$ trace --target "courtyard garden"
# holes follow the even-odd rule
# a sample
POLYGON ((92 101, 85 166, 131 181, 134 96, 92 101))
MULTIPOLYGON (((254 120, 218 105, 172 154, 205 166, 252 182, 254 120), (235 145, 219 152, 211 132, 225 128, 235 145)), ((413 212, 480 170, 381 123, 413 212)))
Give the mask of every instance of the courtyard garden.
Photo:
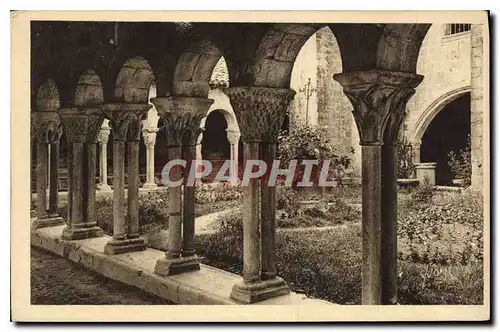
MULTIPOLYGON (((398 192, 398 300, 400 304, 481 304, 483 300, 483 196, 470 190, 440 191, 422 182, 417 188, 401 188, 398 192)), ((276 221, 277 225, 276 252, 278 274, 286 280, 293 291, 340 304, 361 304, 361 267, 362 263, 361 212, 361 186, 355 183, 328 188, 300 188, 296 186, 303 176, 303 169, 297 168, 292 186, 276 185, 276 221)), ((243 259, 242 188, 225 183, 197 185, 195 201, 196 231, 195 241, 197 253, 205 263, 238 274, 242 273, 243 259), (201 232, 199 227, 203 223, 207 225, 201 232)), ((296 127, 295 131, 280 138, 278 149, 282 169, 292 160, 332 160, 333 178, 345 177, 350 165, 350 157, 337 153, 321 129, 305 125, 296 127)), ((164 189, 140 193, 139 204, 140 231, 148 240, 149 246, 161 250, 167 250, 168 214, 168 190, 164 189)), ((96 217, 98 224, 108 235, 112 235, 113 205, 111 195, 99 195, 96 200, 96 217)), ((409 177, 412 172, 410 147, 400 143, 398 177, 409 177)), ((465 179, 468 168, 458 156, 454 159, 455 170, 463 170, 459 175, 465 179)), ((60 205, 60 216, 66 217, 67 207, 63 198, 60 205)), ((319 167, 312 170, 312 180, 316 184, 319 167)))

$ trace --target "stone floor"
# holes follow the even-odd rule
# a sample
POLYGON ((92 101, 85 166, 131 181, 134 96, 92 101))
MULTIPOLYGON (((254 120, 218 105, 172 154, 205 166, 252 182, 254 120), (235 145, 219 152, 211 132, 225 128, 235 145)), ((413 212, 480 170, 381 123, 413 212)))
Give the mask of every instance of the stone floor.
POLYGON ((172 303, 164 299, 104 277, 56 255, 37 249, 31 248, 31 304, 40 305, 150 305, 167 305, 172 303))

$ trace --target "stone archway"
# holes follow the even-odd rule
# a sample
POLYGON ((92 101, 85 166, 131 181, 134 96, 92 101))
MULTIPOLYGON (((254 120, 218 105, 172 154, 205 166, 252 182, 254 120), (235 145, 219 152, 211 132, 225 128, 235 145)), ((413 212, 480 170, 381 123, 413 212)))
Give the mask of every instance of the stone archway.
POLYGON ((448 162, 449 158, 448 156, 451 151, 457 153, 466 147, 471 128, 470 123, 471 118, 470 101, 470 93, 465 93, 458 97, 451 100, 435 115, 423 134, 421 140, 420 158, 422 162, 436 162, 436 184, 441 185, 451 185, 453 178, 448 162))

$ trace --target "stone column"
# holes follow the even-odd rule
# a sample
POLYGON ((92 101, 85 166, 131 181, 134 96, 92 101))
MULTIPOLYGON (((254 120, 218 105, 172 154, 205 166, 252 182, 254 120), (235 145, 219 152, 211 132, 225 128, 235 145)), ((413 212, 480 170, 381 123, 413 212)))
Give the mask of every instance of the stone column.
POLYGON ((107 154, 107 146, 109 138, 111 128, 107 125, 102 127, 101 126, 98 136, 98 141, 100 154, 99 171, 99 182, 97 185, 97 189, 101 191, 111 191, 111 188, 108 183, 107 154))
POLYGON ((35 131, 36 126, 34 122, 36 120, 32 119, 31 118, 30 129, 30 197, 30 217, 31 219, 36 218, 37 215, 36 211, 36 207, 34 203, 33 196, 33 169, 32 171, 33 165, 33 145, 35 141, 36 143, 35 136, 35 131))
POLYGON ((334 75, 334 79, 341 84, 354 109, 353 114, 359 130, 362 153, 362 235, 363 258, 362 273, 362 301, 363 305, 397 304, 397 240, 396 236, 397 226, 397 163, 396 151, 397 135, 403 119, 407 102, 415 92, 415 88, 422 80, 422 76, 411 73, 377 70, 349 72, 334 75))
POLYGON ((144 238, 139 237, 138 232, 138 190, 139 184, 138 171, 138 151, 140 136, 141 122, 147 116, 147 112, 152 105, 146 104, 135 104, 124 103, 120 104, 106 104, 102 107, 105 117, 109 119, 109 123, 113 132, 113 238, 105 244, 104 252, 110 254, 118 254, 136 251, 146 250, 146 243, 144 238), (125 217, 125 155, 126 143, 129 146, 128 161, 129 166, 128 173, 127 217, 125 217))
POLYGON ((95 186, 96 164, 95 149, 98 131, 104 119, 100 108, 78 107, 72 107, 70 108, 63 108, 58 111, 68 141, 70 145, 69 183, 68 194, 68 198, 69 212, 67 224, 62 233, 62 237, 67 240, 76 240, 94 237, 99 237, 103 235, 102 229, 98 227, 95 218, 95 186))
POLYGON ((227 137, 230 144, 231 171, 231 180, 234 185, 236 185, 238 181, 238 149, 240 136, 240 132, 237 130, 231 129, 227 129, 227 137))
MULTIPOLYGON (((203 156, 202 155, 202 148, 203 132, 205 129, 206 128, 201 128, 201 132, 198 136, 196 144, 196 169, 199 170, 200 170, 200 166, 202 165, 203 156)), ((201 183, 201 179, 196 179, 196 181, 194 181, 198 184, 201 183)))
MULTIPOLYGON (((182 186, 169 187, 169 207, 170 211, 169 222, 169 239, 168 250, 165 256, 157 261, 155 268, 155 273, 164 276, 182 273, 188 271, 199 270, 199 263, 194 251, 194 214, 195 180, 190 188, 184 180, 184 198, 182 203, 182 186), (182 228, 183 241, 181 241, 181 226, 182 228)), ((181 159, 183 155, 188 158, 186 162, 188 168, 195 154, 195 146, 201 130, 200 125, 201 120, 206 114, 213 100, 206 98, 184 97, 167 97, 165 98, 155 98, 151 101, 155 106, 164 125, 169 152, 169 160, 181 159)), ((170 180, 176 181, 182 178, 181 167, 177 166, 170 171, 170 180)), ((184 170, 185 174, 190 170, 184 170)))
POLYGON ((58 213, 58 204, 59 200, 58 189, 59 155, 59 150, 60 138, 62 134, 62 126, 60 125, 57 131, 52 133, 49 138, 51 148, 50 159, 50 171, 49 206, 49 218, 60 218, 60 224, 64 223, 62 219, 58 213))
MULTIPOLYGON (((269 187, 265 177, 261 179, 251 179, 248 185, 243 188, 244 261, 243 282, 234 285, 231 296, 235 300, 245 303, 253 303, 281 295, 288 294, 290 290, 284 280, 276 276, 274 245, 275 237, 275 196, 274 187, 269 187), (260 194, 261 207, 259 207, 259 194, 260 194), (259 192, 259 181, 261 188, 259 192)), ((238 87, 225 89, 238 121, 244 146, 244 157, 246 161, 252 159, 274 159, 275 144, 280 130, 285 117, 287 108, 295 93, 293 90, 285 89, 253 87, 238 87)))
MULTIPOLYGON (((61 128, 59 115, 55 112, 31 112, 31 119, 35 141, 37 145, 37 171, 36 175, 37 203, 37 217, 32 227, 36 228, 56 226, 64 224, 63 220, 57 214, 57 197, 53 198, 54 194, 50 189, 51 205, 50 214, 47 210, 47 198, 48 172, 49 161, 48 150, 48 144, 54 141, 55 137, 60 137, 61 132, 61 128)), ((56 182, 55 189, 57 189, 57 176, 51 180, 56 182)), ((57 172, 57 165, 54 170, 57 172)), ((58 157, 56 152, 54 155, 58 157)), ((55 195, 57 196, 56 190, 55 195)))
POLYGON ((484 75, 483 66, 484 59, 483 52, 483 24, 472 24, 471 31, 471 118, 471 161, 472 165, 471 186, 473 189, 480 190, 483 188, 483 117, 484 112, 483 89, 483 79, 484 75))
POLYGON ((155 164, 154 160, 155 154, 155 147, 156 137, 158 129, 156 128, 145 128, 141 131, 143 132, 144 143, 146 147, 146 170, 147 174, 146 179, 146 183, 144 183, 143 188, 148 189, 154 189, 158 187, 155 181, 155 164))
MULTIPOLYGON (((148 107, 142 111, 134 112, 135 117, 130 123, 128 131, 127 143, 128 147, 128 195, 127 197, 128 201, 128 212, 127 216, 128 226, 128 239, 135 239, 139 237, 139 186, 140 182, 139 175, 139 153, 140 137, 143 120, 147 117, 148 111, 152 106, 148 104, 148 107)), ((146 247, 145 239, 140 238, 140 245, 146 247)))

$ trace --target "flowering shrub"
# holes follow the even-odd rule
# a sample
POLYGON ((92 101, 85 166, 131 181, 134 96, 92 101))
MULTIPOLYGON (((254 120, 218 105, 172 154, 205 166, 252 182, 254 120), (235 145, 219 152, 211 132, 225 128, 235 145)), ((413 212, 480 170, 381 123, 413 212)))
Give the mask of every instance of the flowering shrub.
POLYGON ((282 133, 278 139, 278 156, 280 160, 281 168, 286 167, 291 160, 297 160, 298 164, 294 178, 294 183, 299 182, 302 177, 303 167, 300 162, 303 160, 319 160, 319 165, 314 167, 311 179, 314 182, 317 178, 321 169, 322 162, 326 160, 330 160, 330 168, 331 172, 335 172, 343 175, 342 171, 349 167, 351 160, 349 157, 339 154, 336 147, 332 145, 325 129, 320 127, 309 125, 300 121, 296 121, 288 134, 282 133))
POLYGON ((456 179, 462 179, 464 182, 464 186, 468 187, 471 183, 472 166, 471 161, 471 145, 470 136, 469 136, 465 147, 459 151, 458 155, 452 150, 448 155, 449 160, 448 164, 451 169, 451 172, 456 179))

